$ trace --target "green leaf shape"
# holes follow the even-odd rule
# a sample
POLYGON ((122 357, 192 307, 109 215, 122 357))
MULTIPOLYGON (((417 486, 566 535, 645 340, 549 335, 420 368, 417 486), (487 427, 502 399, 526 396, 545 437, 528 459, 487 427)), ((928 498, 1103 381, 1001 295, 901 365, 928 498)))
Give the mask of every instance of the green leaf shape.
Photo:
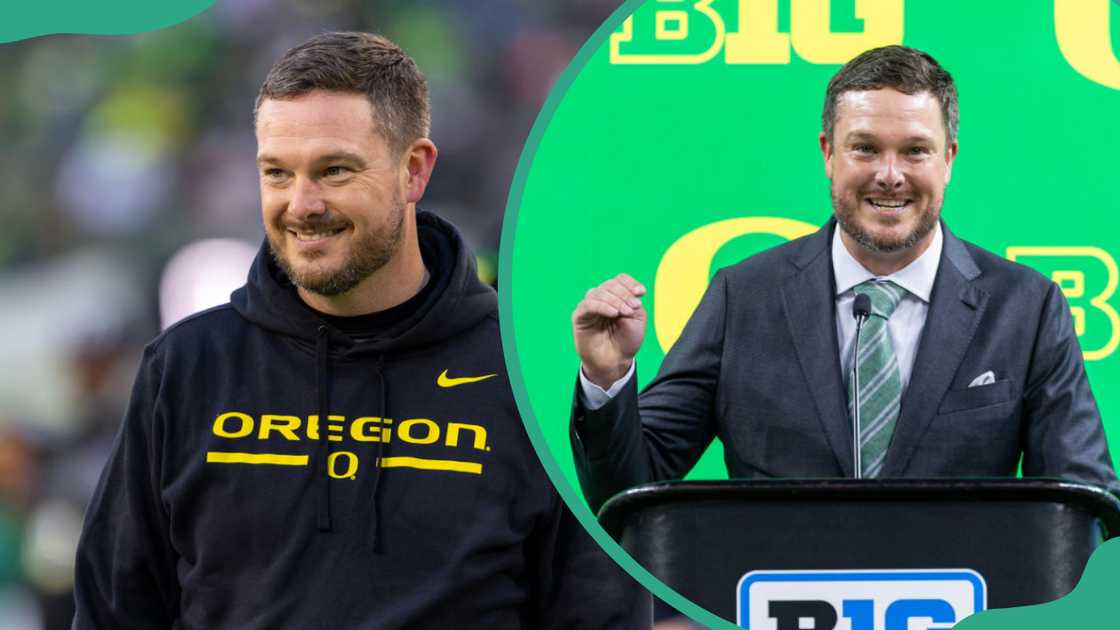
POLYGON ((0 43, 4 43, 51 34, 126 35, 156 30, 183 22, 201 13, 214 4, 215 0, 172 0, 168 2, 154 2, 138 0, 105 0, 101 2, 90 2, 86 0, 48 0, 43 2, 21 2, 8 4, 0 17, 0 43))
POLYGON ((1057 628, 1075 628, 1104 627, 1101 623, 1115 615, 1116 578, 1120 573, 1120 537, 1107 541, 1092 554, 1079 582, 1072 592, 1060 599, 1049 603, 1013 608, 988 610, 969 617, 954 627, 959 630, 1049 630, 1057 628))

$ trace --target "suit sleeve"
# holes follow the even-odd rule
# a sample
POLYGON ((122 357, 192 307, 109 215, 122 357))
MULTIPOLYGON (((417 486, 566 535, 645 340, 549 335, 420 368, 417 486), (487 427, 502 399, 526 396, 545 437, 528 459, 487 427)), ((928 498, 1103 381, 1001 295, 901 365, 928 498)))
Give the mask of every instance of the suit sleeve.
POLYGON ((534 533, 530 543, 534 560, 533 575, 533 594, 534 618, 531 627, 547 630, 650 630, 652 623, 652 598, 637 582, 617 565, 596 543, 553 490, 553 508, 534 533))
POLYGON ((179 615, 179 589, 176 571, 177 558, 169 539, 169 516, 160 498, 160 468, 163 425, 159 404, 160 370, 149 346, 136 380, 127 412, 85 518, 76 557, 75 596, 76 611, 73 630, 96 630, 168 629, 179 615))
POLYGON ((1098 408, 1089 386, 1082 353, 1073 328, 1069 307, 1058 286, 1052 282, 1043 307, 1041 322, 1025 389, 1024 411, 1026 440, 1022 468, 1024 476, 1058 477, 1106 486, 1115 493, 1120 489, 1111 459, 1098 408))
POLYGON ((574 398, 570 433, 578 478, 592 510, 597 512, 606 500, 620 491, 646 482, 681 478, 691 469, 715 436, 715 406, 724 342, 725 316, 727 308, 727 283, 723 272, 718 272, 678 340, 666 356, 658 375, 639 396, 633 377, 620 393, 598 410, 583 409, 577 391, 574 398))

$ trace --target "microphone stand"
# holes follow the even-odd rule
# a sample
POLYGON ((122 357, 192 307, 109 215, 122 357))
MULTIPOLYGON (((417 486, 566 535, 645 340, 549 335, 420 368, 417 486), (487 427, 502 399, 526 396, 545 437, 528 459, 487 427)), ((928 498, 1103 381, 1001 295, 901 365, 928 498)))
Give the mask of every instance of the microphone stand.
POLYGON ((857 325, 855 339, 854 357, 852 365, 853 399, 853 409, 852 420, 854 476, 855 479, 862 479, 861 442, 860 387, 859 375, 860 339, 862 327, 869 316, 871 311, 870 298, 865 294, 857 293, 853 306, 853 316, 856 320, 857 325))

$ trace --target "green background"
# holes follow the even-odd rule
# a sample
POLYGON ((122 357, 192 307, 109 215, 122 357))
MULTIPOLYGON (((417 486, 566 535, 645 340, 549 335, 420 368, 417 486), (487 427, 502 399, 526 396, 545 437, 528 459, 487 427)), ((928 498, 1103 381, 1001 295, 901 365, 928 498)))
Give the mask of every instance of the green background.
MULTIPOLYGON (((784 65, 733 65, 720 54, 700 65, 611 65, 606 38, 639 3, 627 3, 584 48, 555 89, 530 138, 511 195, 502 242, 502 312, 506 350, 523 414, 555 480, 587 525, 593 521, 579 494, 567 434, 568 416, 578 364, 571 338, 570 314, 587 289, 624 270, 653 290, 656 269, 665 250, 687 232, 718 220, 749 216, 787 217, 820 226, 832 213, 817 138, 825 86, 840 64, 809 64, 794 52, 784 65)), ((1074 71, 1057 46, 1053 2, 990 3, 905 1, 904 44, 930 51, 956 78, 961 104, 960 149, 942 216, 957 235, 1003 255, 1012 246, 1090 246, 1120 259, 1120 239, 1115 232, 1119 91, 1097 83, 1074 71)), ((1086 350, 1104 346, 1111 333, 1108 320, 1086 299, 1105 289, 1105 266, 1091 260, 1022 258, 1043 273, 1074 264, 1085 272, 1087 298, 1070 298, 1070 305, 1086 307, 1088 328, 1080 341, 1086 350)), ((1086 363, 1116 460, 1120 457, 1120 353, 1086 363)), ((652 41, 652 12, 657 9, 689 9, 693 3, 645 4, 636 15, 632 50, 690 52, 705 50, 713 32, 695 17, 688 41, 666 43, 652 41)), ((663 356, 652 327, 658 315, 651 295, 644 300, 651 317, 638 361, 640 385, 651 380, 663 356)), ((717 254, 710 272, 782 241, 777 237, 755 235, 732 241, 717 254)), ((854 0, 832 0, 832 31, 859 31, 854 0)), ((726 477, 718 444, 693 471, 691 478, 726 477)), ((717 620, 659 587, 653 590, 709 624, 717 620)), ((717 0, 710 5, 733 27, 739 3, 717 0)), ((779 3, 779 30, 789 32, 789 0, 779 3)), ((1111 38, 1120 32, 1120 7, 1111 11, 1111 38)), ((619 552, 599 529, 597 538, 619 552)))

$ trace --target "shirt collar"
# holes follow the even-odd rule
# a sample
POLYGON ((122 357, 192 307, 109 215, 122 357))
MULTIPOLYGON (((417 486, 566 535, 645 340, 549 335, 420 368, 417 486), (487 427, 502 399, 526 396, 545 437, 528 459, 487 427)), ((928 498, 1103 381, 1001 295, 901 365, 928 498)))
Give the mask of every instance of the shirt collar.
POLYGON ((933 284, 938 270, 943 246, 943 234, 938 221, 934 229, 933 241, 926 251, 904 268, 888 276, 878 277, 866 269, 854 258, 843 244, 840 235, 841 228, 838 224, 833 232, 831 258, 836 281, 837 295, 845 293, 861 283, 871 279, 890 280, 925 302, 929 302, 933 284))

